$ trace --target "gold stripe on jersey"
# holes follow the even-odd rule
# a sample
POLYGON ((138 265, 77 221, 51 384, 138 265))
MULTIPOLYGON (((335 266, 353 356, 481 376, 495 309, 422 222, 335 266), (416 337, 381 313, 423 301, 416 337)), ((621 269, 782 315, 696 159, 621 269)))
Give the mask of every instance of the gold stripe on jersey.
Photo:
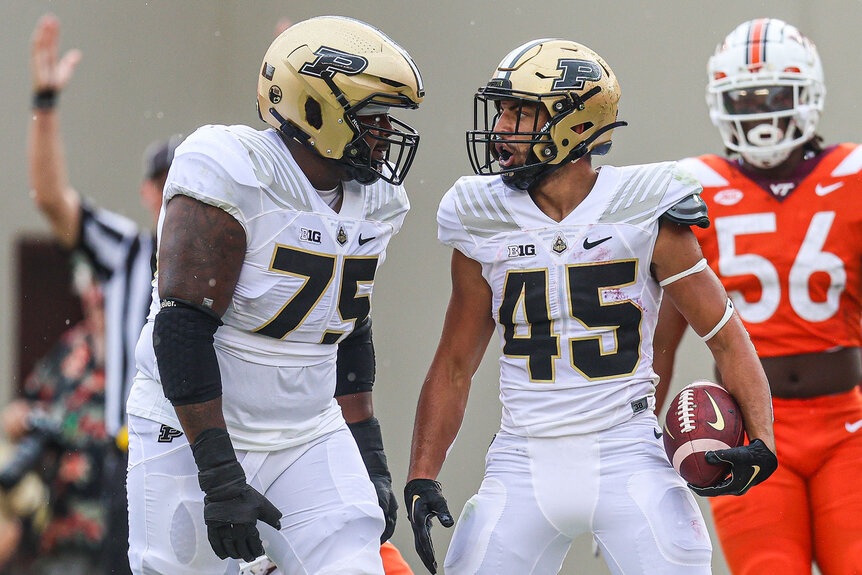
POLYGON ((319 343, 325 345, 338 343, 341 338, 346 332, 343 331, 325 330, 323 334, 319 343))
POLYGON ((472 235, 484 238, 491 237, 501 232, 516 231, 520 229, 518 224, 503 203, 491 183, 500 180, 497 178, 462 178, 455 184, 455 208, 460 221, 465 230, 472 235))

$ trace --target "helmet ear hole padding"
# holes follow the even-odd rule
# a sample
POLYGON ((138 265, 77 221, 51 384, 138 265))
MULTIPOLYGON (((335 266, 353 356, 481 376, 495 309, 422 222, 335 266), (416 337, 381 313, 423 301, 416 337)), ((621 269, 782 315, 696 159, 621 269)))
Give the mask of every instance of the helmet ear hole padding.
POLYGON ((309 125, 318 130, 323 126, 323 120, 321 106, 315 99, 308 97, 306 100, 304 108, 306 121, 309 125))

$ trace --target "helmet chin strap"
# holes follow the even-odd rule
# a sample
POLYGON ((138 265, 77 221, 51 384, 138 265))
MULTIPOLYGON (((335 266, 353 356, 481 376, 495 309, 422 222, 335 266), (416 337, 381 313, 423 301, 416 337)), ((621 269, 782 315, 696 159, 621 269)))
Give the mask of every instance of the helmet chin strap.
MULTIPOLYGON (((627 126, 627 121, 617 121, 600 128, 573 148, 562 161, 556 164, 544 163, 539 163, 524 170, 518 171, 507 177, 504 173, 502 177, 506 184, 521 190, 528 190, 541 180, 565 165, 576 161, 590 152, 590 145, 603 134, 618 127, 627 126)), ((530 155, 535 158, 535 154, 531 150, 530 155)))
MULTIPOLYGON (((339 169, 344 172, 348 180, 354 180, 363 185, 367 185, 375 182, 380 178, 380 174, 375 170, 369 167, 359 166, 343 161, 337 159, 327 158, 320 156, 324 160, 331 162, 339 169)), ((316 149, 308 143, 310 136, 306 134, 280 115, 273 107, 268 110, 280 124, 278 131, 285 137, 296 141, 317 153, 316 149)))

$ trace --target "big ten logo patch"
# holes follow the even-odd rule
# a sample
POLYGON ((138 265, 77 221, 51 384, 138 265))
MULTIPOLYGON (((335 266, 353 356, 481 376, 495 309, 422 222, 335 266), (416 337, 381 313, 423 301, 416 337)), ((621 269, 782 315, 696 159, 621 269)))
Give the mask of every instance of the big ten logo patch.
POLYGON ((508 253, 509 258, 523 257, 527 257, 536 255, 535 244, 525 244, 523 245, 511 245, 507 247, 508 253))
POLYGON ((300 240, 302 241, 319 244, 321 243, 321 232, 316 230, 301 228, 300 235, 300 240))

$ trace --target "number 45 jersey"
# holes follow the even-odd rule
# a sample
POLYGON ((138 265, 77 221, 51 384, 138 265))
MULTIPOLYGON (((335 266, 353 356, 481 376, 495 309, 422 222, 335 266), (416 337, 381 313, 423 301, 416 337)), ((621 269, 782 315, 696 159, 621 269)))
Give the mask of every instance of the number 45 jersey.
POLYGON ((500 378, 503 430, 520 436, 547 437, 595 432, 615 425, 653 407, 655 374, 652 368, 652 341, 662 290, 649 271, 661 215, 678 202, 701 191, 697 182, 673 162, 625 167, 602 166, 592 192, 559 224, 543 213, 526 192, 509 189, 499 177, 463 177, 443 197, 438 212, 439 239, 482 265, 482 274, 492 290, 492 309, 502 348, 500 378))
MULTIPOLYGON (((242 225, 246 236, 246 251, 235 290, 214 342, 222 378, 224 415, 235 446, 242 449, 265 449, 292 446, 333 430, 342 424, 341 412, 334 398, 337 343, 368 318, 371 307, 370 297, 377 268, 383 262, 388 242, 399 229, 410 206, 404 188, 380 181, 367 186, 345 181, 341 210, 337 214, 311 185, 276 132, 272 129, 260 131, 244 126, 204 126, 188 137, 178 149, 165 188, 163 206, 178 193, 226 211, 242 225)), ((156 288, 149 320, 137 349, 139 375, 129 401, 129 413, 178 427, 173 408, 163 396, 152 346, 152 323, 160 306, 156 288)))
POLYGON ((740 170, 737 163, 718 156, 710 155, 684 160, 680 163, 701 181, 712 224, 708 230, 695 230, 705 256, 730 295, 761 357, 802 354, 862 345, 860 330, 862 283, 862 148, 855 144, 842 144, 804 161, 794 178, 786 182, 768 182, 766 190, 740 170))

